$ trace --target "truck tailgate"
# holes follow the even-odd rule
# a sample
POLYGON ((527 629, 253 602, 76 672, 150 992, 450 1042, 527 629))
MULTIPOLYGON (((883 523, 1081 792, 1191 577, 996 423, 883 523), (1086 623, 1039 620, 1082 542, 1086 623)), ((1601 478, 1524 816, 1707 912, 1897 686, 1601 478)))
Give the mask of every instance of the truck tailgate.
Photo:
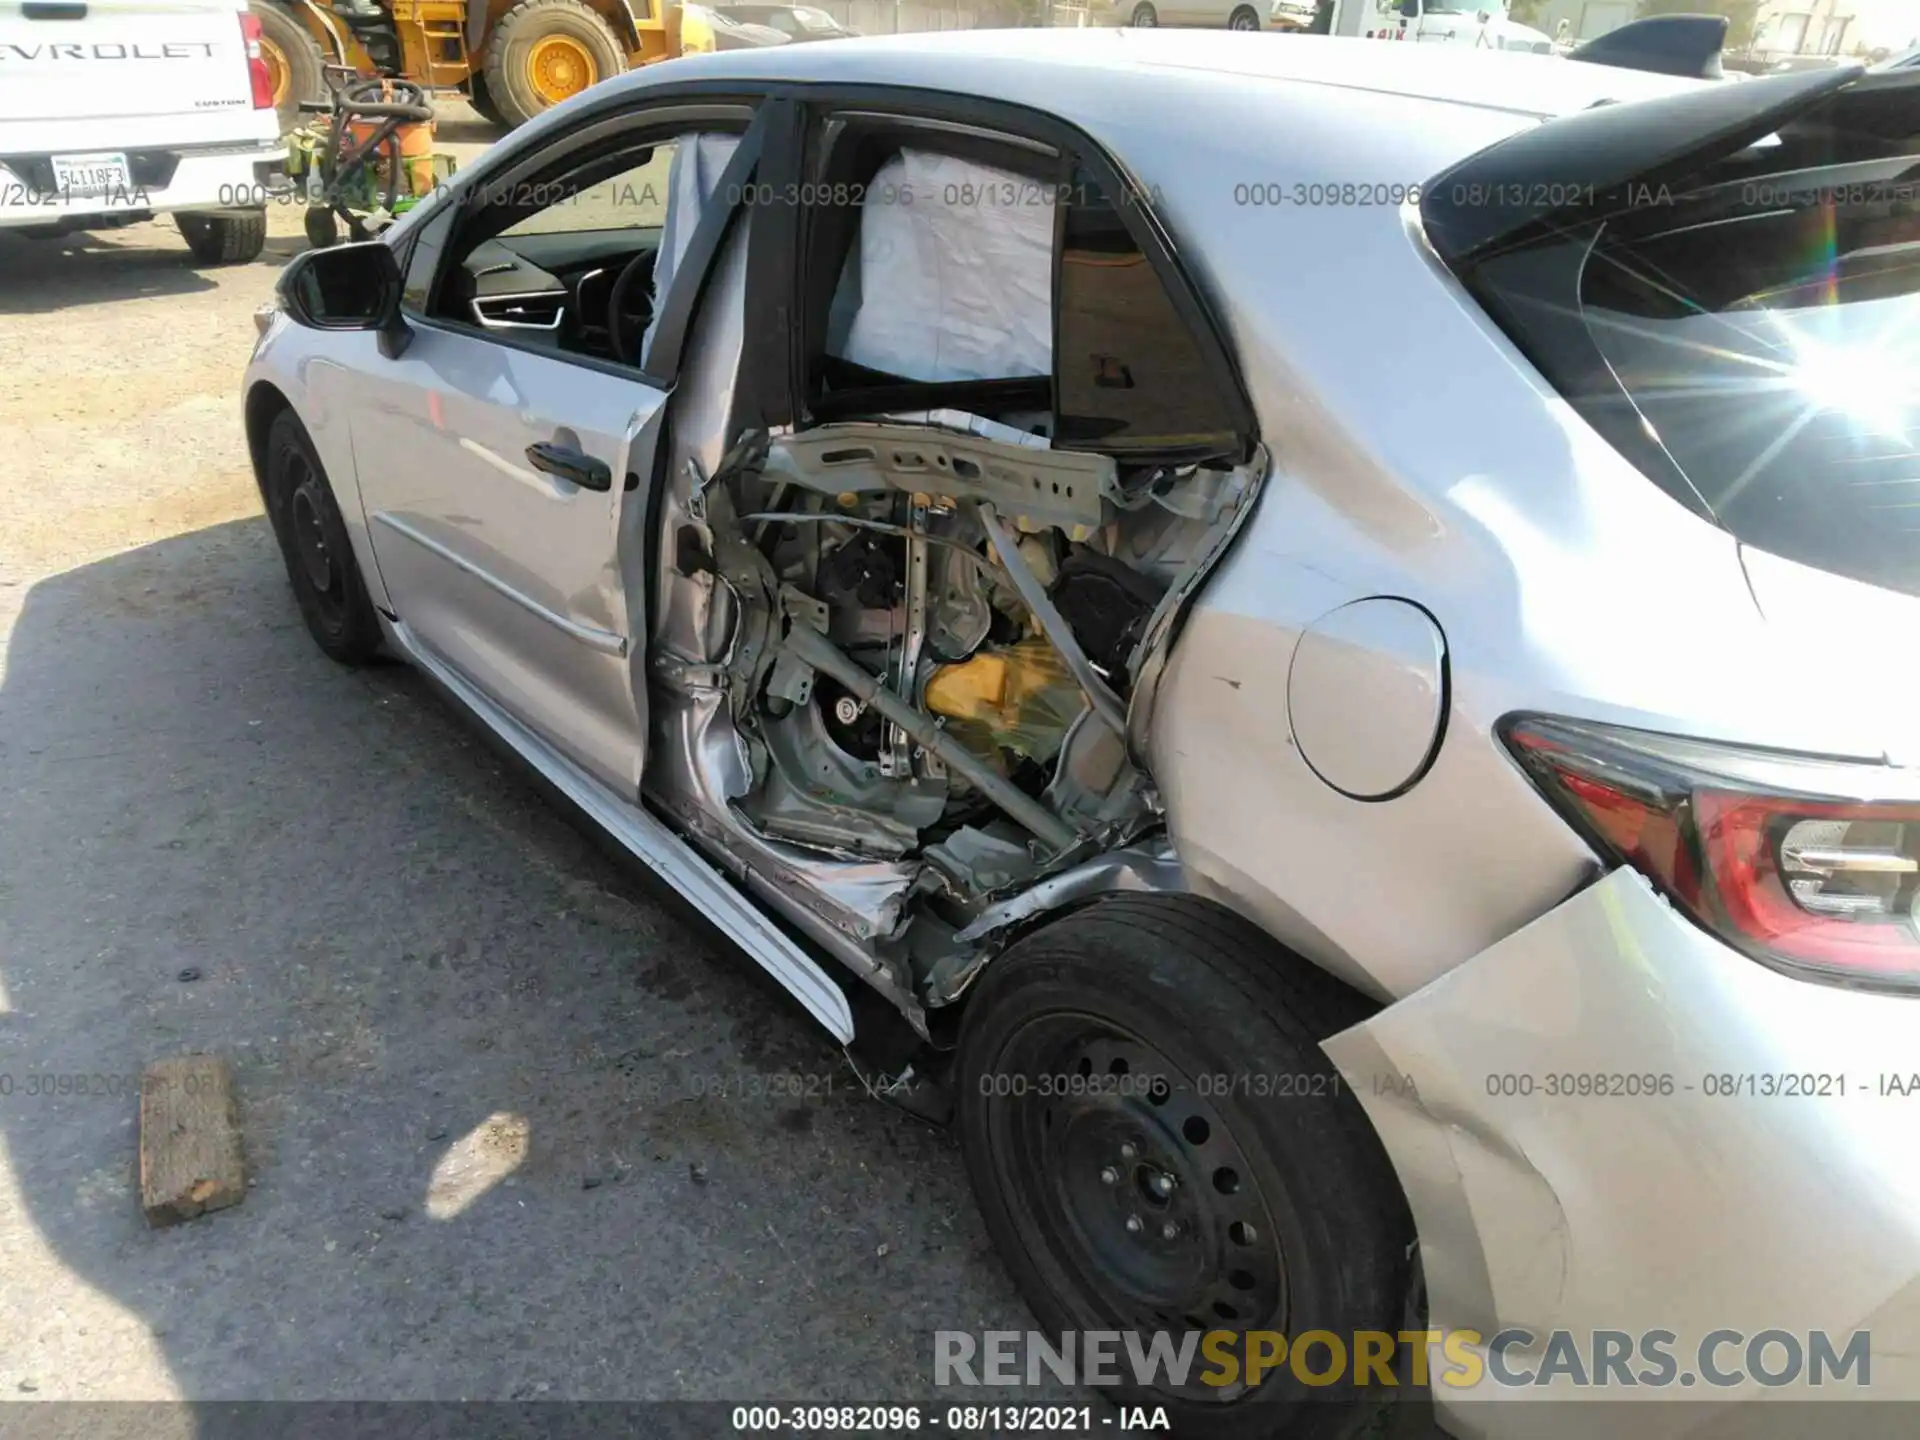
POLYGON ((120 129, 122 139, 155 143, 249 137, 261 132, 253 106, 239 0, 89 0, 84 4, 39 4, 0 0, 0 153, 65 147, 65 127, 98 134, 97 121, 136 118, 167 123, 120 129))

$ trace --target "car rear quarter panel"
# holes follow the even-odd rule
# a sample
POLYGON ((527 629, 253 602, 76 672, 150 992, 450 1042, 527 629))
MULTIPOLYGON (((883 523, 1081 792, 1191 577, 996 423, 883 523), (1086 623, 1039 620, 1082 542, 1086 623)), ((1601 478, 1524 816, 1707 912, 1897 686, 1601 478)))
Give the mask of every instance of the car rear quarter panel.
POLYGON ((1416 209, 1358 195, 1317 205, 1253 206, 1234 188, 1243 176, 1345 183, 1415 182, 1524 122, 1513 117, 1332 90, 1306 132, 1250 144, 1198 95, 1175 136, 1115 131, 1109 137, 1144 183, 1163 193, 1168 228, 1229 331, 1274 461, 1257 513, 1202 593, 1174 652, 1152 721, 1151 758, 1181 855, 1205 886, 1320 963, 1381 997, 1403 996, 1545 912, 1595 872, 1595 860, 1510 764, 1494 732, 1502 716, 1529 708, 1723 740, 1878 758, 1879 732, 1870 718, 1840 713, 1794 673, 1752 602, 1732 539, 1672 501, 1604 443, 1509 345, 1426 248, 1416 209), (1287 678, 1302 631, 1336 608, 1366 596, 1404 597, 1428 611, 1444 632, 1448 656, 1444 738, 1425 778, 1392 800, 1354 801, 1332 790, 1301 760, 1288 724, 1287 678))

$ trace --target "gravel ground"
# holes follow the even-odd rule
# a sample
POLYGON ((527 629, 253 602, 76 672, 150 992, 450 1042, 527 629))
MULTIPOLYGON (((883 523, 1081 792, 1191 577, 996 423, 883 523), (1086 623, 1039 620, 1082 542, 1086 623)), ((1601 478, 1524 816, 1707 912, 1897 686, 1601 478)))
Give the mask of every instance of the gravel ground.
MULTIPOLYGON (((282 209, 260 264, 197 272, 168 222, 67 242, 0 242, 0 662, 0 1399, 915 1398, 929 1394, 933 1330, 1029 1324, 986 1240, 949 1137, 862 1095, 836 1049, 750 962, 655 900, 553 811, 405 669, 348 673, 323 658, 304 635, 257 501, 239 426, 237 383, 278 264, 299 249, 299 210, 282 209), (134 1100, 123 1088, 152 1059, 196 1048, 232 1058, 255 1187, 242 1207, 150 1232, 136 1205, 134 1100), (84 1094, 29 1094, 44 1076, 79 1076, 84 1094), (740 1093, 799 1076, 799 1096, 740 1093)), ((486 133, 468 121, 446 135, 471 155, 486 133)))

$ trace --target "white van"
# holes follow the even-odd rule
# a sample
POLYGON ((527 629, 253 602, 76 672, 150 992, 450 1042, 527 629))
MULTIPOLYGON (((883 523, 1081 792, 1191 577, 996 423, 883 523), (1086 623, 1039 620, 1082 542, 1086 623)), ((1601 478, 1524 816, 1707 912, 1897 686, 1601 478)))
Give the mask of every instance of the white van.
POLYGON ((0 228, 39 234, 109 228, 171 212, 196 259, 209 265, 255 259, 265 244, 267 194, 281 182, 285 161, 267 68, 260 54, 258 23, 241 0, 0 0, 0 228))

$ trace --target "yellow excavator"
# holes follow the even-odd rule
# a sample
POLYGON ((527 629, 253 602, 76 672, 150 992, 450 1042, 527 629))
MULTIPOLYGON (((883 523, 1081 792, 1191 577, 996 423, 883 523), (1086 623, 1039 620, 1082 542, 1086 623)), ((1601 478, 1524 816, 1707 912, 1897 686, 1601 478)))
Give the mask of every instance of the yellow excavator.
POLYGON ((300 103, 325 99, 327 66, 347 66, 363 75, 409 80, 429 93, 457 91, 492 122, 511 127, 615 74, 682 53, 681 6, 674 0, 352 0, 248 0, 263 29, 261 47, 285 130, 299 125, 300 103))

